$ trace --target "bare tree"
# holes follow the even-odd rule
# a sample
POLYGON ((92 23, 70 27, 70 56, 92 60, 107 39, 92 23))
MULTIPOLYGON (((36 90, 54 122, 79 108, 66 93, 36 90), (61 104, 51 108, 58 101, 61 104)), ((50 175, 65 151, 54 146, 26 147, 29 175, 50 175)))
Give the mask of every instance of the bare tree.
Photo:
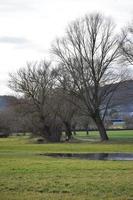
POLYGON ((41 62, 37 63, 29 63, 26 68, 21 68, 18 72, 14 74, 10 74, 10 79, 9 84, 10 88, 17 92, 22 93, 26 99, 28 99, 29 106, 29 110, 26 111, 34 113, 34 115, 32 115, 36 120, 39 132, 45 139, 52 141, 59 141, 60 139, 61 134, 60 129, 60 124, 58 119, 56 113, 52 113, 52 100, 53 90, 55 83, 54 75, 53 74, 51 69, 50 68, 51 64, 49 62, 43 61, 41 62))
POLYGON ((120 39, 120 52, 122 56, 122 57, 121 61, 125 63, 123 64, 127 63, 129 65, 133 65, 133 38, 132 40, 133 34, 133 23, 131 24, 124 29, 123 28, 122 33, 120 39))
POLYGON ((73 95, 73 87, 75 87, 73 83, 72 85, 70 78, 71 78, 67 72, 66 74, 62 68, 62 65, 60 65, 54 69, 54 73, 57 81, 56 80, 56 84, 55 99, 56 99, 55 102, 57 113, 63 124, 64 130, 66 134, 68 142, 72 137, 72 130, 74 134, 76 134, 75 129, 76 127, 79 110, 81 109, 81 102, 75 98, 75 95, 73 95))
POLYGON ((83 102, 86 107, 86 110, 89 116, 93 119, 97 126, 102 140, 108 140, 108 136, 107 136, 103 121, 104 118, 111 99, 119 83, 118 71, 115 64, 116 61, 119 56, 119 52, 118 51, 119 47, 117 38, 114 34, 114 25, 110 19, 104 17, 99 14, 92 14, 85 17, 74 22, 68 26, 65 37, 61 39, 57 39, 55 43, 52 47, 52 51, 56 56, 62 68, 63 73, 68 75, 69 79, 68 87, 73 93, 78 98, 83 102))
POLYGON ((54 96, 55 100, 55 109, 58 116, 62 122, 63 124, 64 130, 66 134, 67 140, 70 140, 72 136, 72 130, 74 123, 74 117, 75 117, 77 112, 77 108, 74 104, 73 101, 74 101, 73 97, 68 94, 66 90, 62 90, 62 88, 59 88, 56 92, 54 96))

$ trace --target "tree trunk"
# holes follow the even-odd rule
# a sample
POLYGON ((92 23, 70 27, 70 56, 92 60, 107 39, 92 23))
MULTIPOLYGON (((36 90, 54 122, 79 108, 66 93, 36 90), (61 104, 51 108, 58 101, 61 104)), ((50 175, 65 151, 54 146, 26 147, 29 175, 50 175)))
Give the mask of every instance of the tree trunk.
POLYGON ((88 137, 89 134, 88 127, 86 130, 86 134, 88 137))
POLYGON ((108 136, 106 132, 106 130, 104 126, 103 122, 100 117, 100 115, 97 115, 94 120, 98 129, 100 136, 102 141, 105 141, 109 140, 108 136))
POLYGON ((66 130, 65 132, 67 137, 68 142, 71 138, 72 136, 71 126, 70 123, 66 122, 64 122, 66 130))
POLYGON ((74 125, 72 126, 73 132, 73 134, 76 135, 76 129, 75 131, 76 125, 74 125))
POLYGON ((51 127, 47 125, 44 125, 44 127, 42 131, 42 135, 46 140, 48 142, 60 142, 61 136, 62 133, 60 128, 57 126, 52 125, 51 127))
POLYGON ((50 122, 47 124, 46 124, 43 116, 41 116, 40 121, 40 133, 43 138, 46 138, 44 139, 48 142, 60 142, 62 132, 61 134, 61 128, 57 125, 55 121, 51 121, 51 124, 50 122))

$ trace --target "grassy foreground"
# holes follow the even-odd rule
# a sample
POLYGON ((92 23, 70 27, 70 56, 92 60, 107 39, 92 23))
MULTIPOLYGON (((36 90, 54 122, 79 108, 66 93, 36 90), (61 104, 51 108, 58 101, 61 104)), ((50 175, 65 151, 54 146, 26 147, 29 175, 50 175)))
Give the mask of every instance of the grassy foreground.
POLYGON ((70 143, 54 144, 33 144, 25 137, 11 137, 9 138, 0 139, 0 200, 71 200, 133 200, 133 161, 92 161, 73 159, 58 159, 41 156, 38 153, 47 152, 133 152, 133 147, 132 138, 128 139, 125 143, 119 141, 106 143, 78 143, 74 144, 70 143))

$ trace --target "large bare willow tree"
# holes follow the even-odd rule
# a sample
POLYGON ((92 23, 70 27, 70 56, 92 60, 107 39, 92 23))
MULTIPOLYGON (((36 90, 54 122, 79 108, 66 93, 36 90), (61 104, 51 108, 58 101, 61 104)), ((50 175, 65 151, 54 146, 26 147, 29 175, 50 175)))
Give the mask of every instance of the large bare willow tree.
POLYGON ((73 94, 74 94, 83 102, 86 107, 87 112, 89 116, 93 119, 97 126, 102 140, 108 140, 108 136, 107 136, 103 121, 108 107, 110 103, 112 96, 118 85, 119 80, 118 75, 118 71, 115 64, 116 61, 119 56, 118 48, 118 42, 117 38, 114 34, 114 25, 110 19, 97 13, 95 14, 88 15, 81 19, 75 21, 69 25, 67 29, 66 34, 63 38, 56 40, 52 47, 52 51, 56 57, 58 61, 62 67, 62 74, 66 74, 70 77, 68 85, 68 89, 72 89, 73 94))

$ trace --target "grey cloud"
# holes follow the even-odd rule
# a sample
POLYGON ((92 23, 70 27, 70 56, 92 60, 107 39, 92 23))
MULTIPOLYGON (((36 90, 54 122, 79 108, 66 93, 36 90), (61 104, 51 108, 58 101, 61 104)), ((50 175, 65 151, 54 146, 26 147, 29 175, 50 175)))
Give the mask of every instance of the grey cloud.
POLYGON ((31 49, 41 53, 45 53, 48 51, 41 46, 37 44, 33 44, 35 43, 23 37, 15 37, 3 36, 1 37, 0 38, 0 43, 11 45, 13 45, 13 47, 19 50, 20 48, 20 50, 25 49, 31 49))
POLYGON ((2 36, 4 37, 0 37, 0 43, 6 43, 10 44, 21 45, 30 44, 30 41, 23 37, 16 37, 2 36))

